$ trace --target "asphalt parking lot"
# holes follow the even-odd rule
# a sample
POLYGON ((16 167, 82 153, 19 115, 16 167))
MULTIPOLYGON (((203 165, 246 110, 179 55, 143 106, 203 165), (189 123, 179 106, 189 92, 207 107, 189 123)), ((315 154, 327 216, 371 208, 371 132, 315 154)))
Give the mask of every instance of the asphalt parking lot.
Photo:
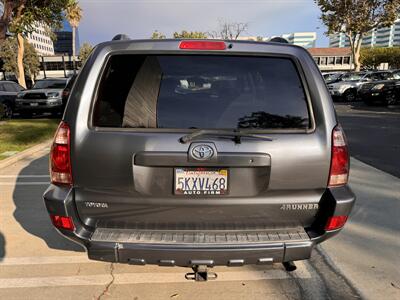
POLYGON ((398 236, 400 229, 400 162, 398 158, 400 151, 400 108, 365 108, 359 105, 339 104, 337 109, 340 120, 348 136, 352 157, 352 167, 350 183, 358 198, 351 220, 340 235, 315 249, 311 260, 297 263, 298 269, 291 273, 286 273, 281 265, 265 266, 249 266, 237 268, 219 267, 213 269, 218 275, 218 280, 201 283, 189 282, 183 276, 189 269, 175 267, 133 266, 89 261, 83 249, 58 235, 51 224, 40 197, 48 184, 48 148, 43 149, 16 163, 0 170, 0 299, 115 299, 359 299, 400 299, 400 273, 397 268, 400 261, 400 240, 398 236))

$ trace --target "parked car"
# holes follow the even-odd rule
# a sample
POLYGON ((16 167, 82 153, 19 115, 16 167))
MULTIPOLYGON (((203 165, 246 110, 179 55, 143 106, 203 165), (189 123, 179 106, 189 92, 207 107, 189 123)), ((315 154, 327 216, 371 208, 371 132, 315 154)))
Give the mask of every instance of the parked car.
POLYGON ((38 80, 36 82, 31 90, 26 90, 18 93, 16 101, 16 111, 21 114, 27 116, 31 115, 34 113, 38 114, 39 113, 49 112, 55 115, 59 115, 64 111, 64 107, 62 99, 62 94, 64 89, 67 85, 69 78, 47 78, 49 79, 38 80))
POLYGON ((361 99, 368 105, 377 104, 386 105, 395 104, 396 102, 400 102, 400 72, 394 72, 392 73, 380 73, 380 80, 376 80, 372 82, 363 84, 360 88, 358 93, 361 99))
POLYGON ((348 185, 349 157, 345 135, 337 119, 332 101, 323 78, 311 55, 304 48, 286 44, 225 41, 148 40, 134 41, 107 41, 97 46, 77 78, 51 149, 51 184, 44 194, 44 201, 53 224, 61 234, 86 248, 90 259, 139 265, 190 266, 196 271, 187 278, 194 278, 209 266, 283 263, 287 270, 293 270, 293 261, 309 258, 315 245, 337 234, 345 224, 356 199, 348 185))
POLYGON ((389 76, 391 76, 392 73, 388 71, 381 71, 379 72, 351 72, 347 73, 340 77, 340 81, 334 83, 328 84, 329 91, 334 99, 340 99, 349 102, 356 101, 358 96, 358 91, 364 83, 380 80, 389 76))
POLYGON ((24 90, 24 88, 18 84, 12 81, 0 81, 0 120, 3 119, 11 118, 15 109, 15 100, 18 93, 24 90))
MULTIPOLYGON (((13 74, 5 73, 4 80, 11 81, 15 83, 19 84, 18 81, 17 77, 13 74)), ((25 82, 27 89, 33 88, 32 87, 33 85, 32 80, 29 75, 25 75, 25 82)))
POLYGON ((63 107, 65 108, 66 105, 71 91, 77 77, 77 75, 73 75, 73 76, 69 78, 68 83, 64 89, 62 93, 62 99, 63 107))
POLYGON ((323 76, 326 83, 328 84, 340 81, 340 78, 347 73, 341 72, 330 72, 328 73, 323 73, 323 76))

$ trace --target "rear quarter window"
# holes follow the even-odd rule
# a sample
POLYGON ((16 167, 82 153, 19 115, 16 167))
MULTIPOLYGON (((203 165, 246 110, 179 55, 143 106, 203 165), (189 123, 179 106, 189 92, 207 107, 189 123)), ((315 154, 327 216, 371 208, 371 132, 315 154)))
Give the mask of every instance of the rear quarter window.
POLYGON ((114 55, 109 58, 99 83, 92 121, 94 126, 101 127, 132 128, 211 129, 307 129, 311 126, 306 95, 296 67, 290 58, 266 57, 183 55, 114 55))

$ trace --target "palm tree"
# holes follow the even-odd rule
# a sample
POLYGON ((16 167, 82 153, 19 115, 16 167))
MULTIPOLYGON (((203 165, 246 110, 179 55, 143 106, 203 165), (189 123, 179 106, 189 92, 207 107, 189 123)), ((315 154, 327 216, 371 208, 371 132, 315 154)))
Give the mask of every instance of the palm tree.
POLYGON ((82 10, 79 5, 79 3, 75 0, 69 0, 67 7, 65 11, 66 15, 66 18, 72 28, 72 40, 73 60, 73 64, 74 74, 76 71, 76 59, 75 61, 76 53, 76 48, 75 41, 76 29, 79 25, 79 23, 82 17, 82 10))

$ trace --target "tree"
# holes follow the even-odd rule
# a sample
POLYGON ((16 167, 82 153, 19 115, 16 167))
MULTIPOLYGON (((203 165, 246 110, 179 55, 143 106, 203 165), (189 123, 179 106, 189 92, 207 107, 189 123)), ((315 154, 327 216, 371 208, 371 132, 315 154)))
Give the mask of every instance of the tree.
POLYGON ((11 21, 12 14, 14 6, 15 5, 13 0, 2 0, 4 1, 0 1, 3 5, 3 14, 0 18, 0 44, 2 44, 6 38, 6 34, 7 32, 8 26, 11 21))
POLYGON ((66 17, 69 23, 72 28, 72 42, 73 60, 73 64, 74 74, 76 71, 76 58, 75 60, 76 54, 76 37, 75 39, 76 33, 76 29, 79 25, 79 23, 82 17, 82 10, 79 5, 79 3, 75 0, 68 0, 68 3, 65 11, 66 13, 66 17))
POLYGON ((376 28, 381 27, 386 27, 392 25, 396 19, 400 8, 400 0, 318 0, 314 0, 321 10, 321 20, 328 27, 327 34, 343 33, 349 40, 356 72, 360 70, 360 52, 362 39, 367 33, 376 28))
POLYGON ((66 7, 68 0, 17 0, 11 1, 7 0, 3 0, 4 8, 4 13, 0 21, 0 34, 4 34, 0 39, 4 44, 5 34, 8 30, 17 38, 18 46, 17 53, 18 81, 22 86, 26 87, 23 62, 25 41, 24 37, 29 33, 35 32, 35 25, 40 24, 50 27, 55 28, 60 26, 62 19, 62 10, 66 7))
POLYGON ((233 22, 229 22, 225 20, 220 19, 219 22, 219 26, 217 30, 212 31, 208 32, 208 36, 215 39, 233 40, 237 40, 241 34, 247 31, 248 27, 248 23, 233 22))
POLYGON ((91 53, 93 49, 93 46, 88 43, 84 42, 86 43, 83 43, 80 49, 79 54, 79 58, 81 62, 81 66, 82 65, 84 64, 91 53))
POLYGON ((24 72, 30 76, 32 83, 33 84, 34 84, 36 76, 38 75, 40 70, 40 66, 39 57, 34 47, 30 43, 25 40, 24 43, 25 43, 24 48, 25 48, 23 61, 24 67, 24 72))
POLYGON ((157 30, 155 30, 152 34, 151 39, 165 39, 166 37, 165 35, 157 30))
MULTIPOLYGON (((18 43, 16 37, 10 37, 3 42, 0 46, 0 56, 3 61, 3 67, 4 71, 14 73, 18 78, 19 72, 17 61, 18 43)), ((35 78, 38 74, 40 70, 39 66, 40 66, 39 58, 34 47, 25 40, 24 43, 24 54, 23 61, 24 73, 29 75, 33 83, 35 78)))
POLYGON ((400 68, 400 47, 389 47, 391 48, 383 47, 376 47, 374 48, 362 48, 360 52, 360 62, 363 67, 367 69, 376 69, 380 64, 384 63, 388 63, 391 68, 395 69, 400 68))
POLYGON ((173 35, 174 38, 178 38, 193 39, 207 39, 208 37, 206 33, 205 32, 195 31, 188 31, 184 30, 180 32, 174 32, 173 35))

